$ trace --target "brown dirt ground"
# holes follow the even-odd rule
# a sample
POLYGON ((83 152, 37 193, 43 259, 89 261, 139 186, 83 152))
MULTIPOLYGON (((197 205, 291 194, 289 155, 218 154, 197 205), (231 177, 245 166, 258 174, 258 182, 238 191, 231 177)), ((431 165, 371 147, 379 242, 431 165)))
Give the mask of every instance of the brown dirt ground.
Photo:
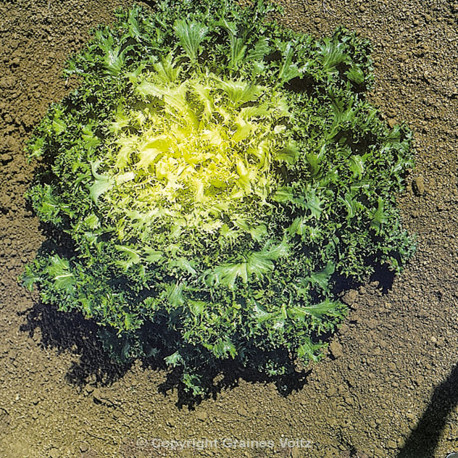
POLYGON ((191 456, 396 457, 443 457, 458 449, 458 303, 457 131, 457 2, 442 0, 303 0, 285 1, 285 24, 316 36, 327 34, 342 24, 373 40, 376 84, 371 100, 385 113, 390 124, 404 119, 414 131, 417 166, 409 178, 408 189, 399 199, 405 226, 418 235, 418 252, 402 276, 398 277, 389 291, 383 291, 377 281, 346 294, 352 314, 333 340, 328 357, 312 369, 302 388, 285 397, 271 384, 243 380, 192 409, 177 407, 177 391, 159 391, 167 376, 164 371, 143 367, 138 363, 122 371, 106 362, 93 338, 93 327, 77 317, 65 317, 37 303, 37 295, 27 293, 16 281, 44 239, 37 221, 22 198, 34 172, 25 160, 24 145, 32 130, 51 102, 60 100, 70 89, 60 76, 65 58, 87 42, 90 28, 110 21, 115 7, 132 4, 130 0, 2 0, 0 7, 0 216, 0 457, 104 457, 191 456), (205 449, 197 442, 178 452, 155 440, 208 440, 205 449), (274 447, 233 447, 235 440, 274 441, 274 447), (300 442, 283 447, 280 440, 289 438, 300 442))

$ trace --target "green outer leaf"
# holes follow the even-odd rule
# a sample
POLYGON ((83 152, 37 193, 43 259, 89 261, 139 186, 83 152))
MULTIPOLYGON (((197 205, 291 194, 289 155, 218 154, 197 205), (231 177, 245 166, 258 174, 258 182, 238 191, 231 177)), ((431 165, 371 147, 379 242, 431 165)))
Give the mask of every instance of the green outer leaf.
POLYGON ((91 199, 96 203, 97 203, 100 196, 104 193, 111 189, 113 185, 113 181, 109 176, 105 175, 101 175, 97 173, 97 169, 101 162, 99 161, 95 161, 97 162, 91 163, 92 173, 95 179, 94 183, 89 187, 90 195, 91 199))
POLYGON ((309 360, 316 362, 320 359, 318 352, 322 349, 323 345, 319 344, 313 343, 311 339, 305 339, 302 344, 298 347, 297 354, 300 359, 309 360))
POLYGON ((174 25, 174 30, 181 44, 191 61, 195 61, 198 55, 198 50, 208 31, 208 27, 200 23, 192 21, 193 22, 188 22, 185 20, 177 20, 174 25))
POLYGON ((323 319, 325 315, 330 316, 338 316, 342 314, 338 309, 342 304, 339 302, 327 299, 319 303, 311 305, 310 306, 292 307, 287 310, 288 314, 291 318, 295 318, 303 320, 307 315, 312 316, 318 319, 323 319))

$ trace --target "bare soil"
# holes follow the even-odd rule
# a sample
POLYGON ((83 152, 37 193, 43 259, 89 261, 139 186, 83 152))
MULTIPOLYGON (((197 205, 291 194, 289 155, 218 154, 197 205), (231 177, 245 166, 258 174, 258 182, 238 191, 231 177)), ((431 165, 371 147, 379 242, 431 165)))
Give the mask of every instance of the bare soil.
POLYGON ((29 294, 16 281, 45 238, 38 223, 22 197, 33 176, 33 167, 26 162, 23 146, 51 102, 58 101, 72 88, 61 76, 65 58, 80 49, 89 38, 89 30, 100 23, 110 23, 115 7, 131 5, 131 0, 2 0, 0 7, 0 383, 0 457, 116 457, 190 456, 395 457, 444 457, 458 448, 458 288, 457 61, 457 3, 450 0, 321 0, 283 1, 285 12, 284 22, 292 28, 318 36, 329 34, 342 24, 373 41, 376 83, 371 99, 385 115, 389 124, 405 121, 415 133, 416 167, 408 178, 408 189, 399 199, 404 225, 418 237, 418 251, 404 273, 386 289, 384 278, 347 293, 345 299, 351 308, 350 316, 333 340, 325 360, 313 366, 295 391, 285 396, 271 384, 242 378, 193 408, 182 405, 181 394, 173 389, 164 370, 136 363, 122 369, 107 361, 94 336, 95 326, 77 316, 61 314, 37 301, 37 293, 29 294), (189 441, 178 451, 160 440, 189 441), (258 440, 248 445, 235 440, 258 440))

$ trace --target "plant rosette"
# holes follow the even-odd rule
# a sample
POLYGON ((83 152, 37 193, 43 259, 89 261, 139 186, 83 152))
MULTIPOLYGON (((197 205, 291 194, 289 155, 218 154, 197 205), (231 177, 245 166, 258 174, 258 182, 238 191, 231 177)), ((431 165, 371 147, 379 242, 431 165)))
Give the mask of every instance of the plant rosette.
POLYGON ((115 26, 99 28, 84 50, 67 63, 66 76, 80 78, 79 87, 60 103, 52 105, 28 145, 29 156, 42 162, 34 185, 27 194, 39 218, 53 228, 52 235, 23 276, 27 287, 38 284, 43 302, 56 305, 60 311, 78 311, 100 324, 100 336, 111 356, 123 360, 152 355, 163 357, 168 365, 180 369, 184 387, 195 395, 204 393, 206 371, 225 359, 272 376, 292 373, 297 362, 318 361, 329 337, 345 317, 348 308, 338 300, 339 284, 362 282, 378 268, 399 272, 413 252, 413 242, 401 225, 395 197, 403 188, 405 171, 412 166, 409 129, 401 125, 389 130, 365 96, 373 81, 368 42, 343 28, 322 41, 285 29, 270 18, 279 8, 259 2, 243 9, 232 1, 208 0, 200 3, 163 1, 152 14, 139 6, 118 14, 115 26))

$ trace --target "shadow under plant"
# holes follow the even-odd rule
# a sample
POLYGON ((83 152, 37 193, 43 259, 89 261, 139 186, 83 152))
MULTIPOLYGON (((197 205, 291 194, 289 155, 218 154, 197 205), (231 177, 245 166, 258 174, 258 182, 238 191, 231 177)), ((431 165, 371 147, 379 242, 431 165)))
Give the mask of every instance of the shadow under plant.
MULTIPOLYGON (((40 345, 44 348, 55 348, 59 353, 68 352, 79 357, 78 361, 74 361, 68 369, 66 376, 68 383, 81 388, 90 383, 99 386, 109 386, 122 378, 131 369, 134 359, 123 360, 114 356, 123 353, 121 348, 115 348, 126 343, 107 332, 105 327, 100 326, 93 320, 84 318, 80 312, 60 312, 57 307, 39 301, 30 309, 24 313, 26 321, 21 327, 21 331, 27 332, 31 338, 38 330, 41 336, 40 345)), ((183 382, 183 370, 180 366, 170 370, 165 361, 171 350, 158 340, 150 337, 164 334, 150 325, 143 328, 145 344, 149 340, 150 348, 154 348, 148 357, 140 358, 143 368, 153 371, 166 371, 166 380, 157 386, 157 391, 167 395, 177 390, 177 406, 192 408, 205 399, 216 399, 220 392, 237 387, 241 379, 253 383, 273 383, 280 394, 286 397, 293 392, 301 390, 306 383, 311 370, 299 366, 283 351, 277 356, 287 363, 288 371, 282 376, 270 376, 257 370, 253 367, 245 367, 235 360, 202 360, 199 373, 203 389, 201 393, 192 393, 183 382)), ((443 397, 444 390, 453 389, 453 382, 457 381, 457 368, 433 399, 433 405, 423 422, 426 426, 419 425, 417 433, 413 433, 409 443, 405 445, 407 451, 414 446, 423 435, 424 429, 428 429, 435 409, 443 397)), ((379 282, 382 294, 386 294, 392 287, 393 273, 379 267, 370 278, 379 282)), ((347 290, 357 288, 360 284, 336 277, 333 294, 337 297, 343 297, 347 290)), ((455 389, 454 396, 449 397, 448 412, 455 406, 458 395, 455 389)), ((258 352, 259 361, 262 365, 263 352, 258 352)), ((324 342, 329 342, 332 333, 324 337, 324 342)), ((446 420, 446 415, 441 419, 444 425, 446 420)), ((44 242, 45 249, 50 242, 44 242)), ((252 347, 251 352, 256 353, 256 349, 252 347)), ((46 233, 49 228, 43 227, 46 233)), ((169 336, 173 339, 179 336, 169 336)), ((62 242, 61 247, 67 245, 62 242)))
MULTIPOLYGON (((122 362, 111 359, 100 339, 100 334, 104 330, 93 321, 86 319, 78 312, 65 313, 58 311, 56 307, 37 302, 32 308, 23 313, 27 321, 20 327, 21 331, 27 332, 32 338, 38 330, 41 336, 40 345, 44 348, 55 348, 59 353, 68 352, 79 356, 79 360, 72 363, 67 372, 66 379, 68 383, 81 388, 90 383, 99 386, 108 386, 119 380, 131 369, 133 361, 122 362)), ((144 369, 167 371, 166 380, 157 386, 157 391, 166 395, 176 390, 178 395, 177 406, 193 408, 205 399, 216 398, 221 391, 237 387, 240 379, 250 382, 275 383, 279 393, 285 396, 304 387, 311 370, 294 370, 294 362, 290 360, 291 368, 288 374, 281 376, 269 376, 242 366, 235 361, 221 361, 216 364, 208 364, 202 368, 202 383, 205 395, 194 395, 186 390, 182 380, 183 374, 180 368, 168 370, 164 359, 167 349, 158 349, 154 356, 140 358, 144 369)))

